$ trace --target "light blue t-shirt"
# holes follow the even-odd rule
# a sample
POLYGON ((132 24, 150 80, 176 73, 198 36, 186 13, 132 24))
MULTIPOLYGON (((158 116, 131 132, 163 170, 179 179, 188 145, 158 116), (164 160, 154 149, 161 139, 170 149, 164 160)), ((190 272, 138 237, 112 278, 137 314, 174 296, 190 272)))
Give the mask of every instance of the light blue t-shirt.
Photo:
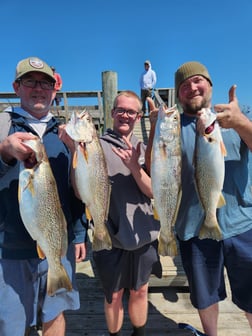
MULTIPOLYGON (((222 129, 222 136, 227 152, 225 159, 225 177, 223 189, 223 195, 227 204, 217 210, 217 217, 223 235, 223 239, 245 232, 252 228, 252 204, 251 181, 249 170, 249 164, 252 168, 251 157, 248 148, 236 132, 232 129, 222 129)), ((202 223, 204 219, 204 212, 199 201, 194 182, 194 169, 193 162, 196 131, 196 119, 182 114, 181 119, 182 155, 182 199, 175 227, 176 233, 181 240, 187 240, 198 235, 202 223)), ((249 115, 246 116, 251 119, 249 115)))

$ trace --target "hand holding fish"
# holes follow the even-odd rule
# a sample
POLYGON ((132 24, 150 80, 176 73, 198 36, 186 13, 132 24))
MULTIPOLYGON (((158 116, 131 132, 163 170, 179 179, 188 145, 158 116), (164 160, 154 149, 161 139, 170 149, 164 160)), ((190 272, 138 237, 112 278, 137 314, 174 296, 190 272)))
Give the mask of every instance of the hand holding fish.
POLYGON ((158 116, 158 109, 155 105, 153 99, 149 97, 147 97, 147 101, 149 106, 150 114, 149 118, 151 125, 155 126, 158 116))
POLYGON ((34 155, 32 149, 24 145, 23 142, 25 140, 35 139, 36 138, 33 134, 29 133, 17 132, 16 133, 9 135, 0 145, 0 153, 2 158, 4 162, 8 163, 15 159, 23 161, 27 159, 32 155, 34 155))
POLYGON ((93 220, 94 224, 92 247, 95 251, 112 248, 112 242, 105 224, 107 220, 110 198, 110 192, 111 188, 105 158, 94 123, 93 123, 91 115, 86 111, 80 113, 74 112, 66 126, 66 132, 74 142, 75 148, 73 158, 73 168, 72 183, 76 193, 85 205, 86 207, 86 216, 88 220, 93 220))
POLYGON ((58 129, 58 135, 62 142, 68 147, 72 154, 73 153, 75 152, 75 145, 74 140, 70 137, 66 131, 66 125, 60 125, 58 129))

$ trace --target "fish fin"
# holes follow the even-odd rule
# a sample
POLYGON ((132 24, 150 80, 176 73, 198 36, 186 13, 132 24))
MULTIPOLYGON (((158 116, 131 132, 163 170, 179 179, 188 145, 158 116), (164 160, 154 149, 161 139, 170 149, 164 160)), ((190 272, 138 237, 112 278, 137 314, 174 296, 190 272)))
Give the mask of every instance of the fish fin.
POLYGON ((206 218, 200 230, 199 235, 199 239, 207 239, 205 238, 212 239, 218 241, 222 240, 222 233, 218 224, 217 219, 212 219, 211 223, 209 218, 209 220, 206 218))
POLYGON ((49 266, 48 270, 47 287, 47 292, 49 296, 53 296, 57 290, 61 288, 65 288, 67 291, 71 291, 72 289, 72 284, 66 271, 62 264, 61 263, 59 270, 56 271, 58 272, 53 273, 50 268, 49 266))
POLYGON ((104 231, 101 236, 101 234, 95 232, 95 225, 94 227, 94 231, 92 245, 92 249, 95 251, 99 251, 104 249, 109 250, 113 249, 112 248, 112 244, 110 236, 106 228, 106 226, 104 231))
POLYGON ((87 220, 91 221, 92 220, 92 216, 87 206, 85 208, 85 212, 87 220))
POLYGON ((112 188, 110 183, 109 182, 108 190, 107 201, 106 208, 106 212, 105 217, 107 221, 109 211, 110 201, 110 197, 112 188))
POLYGON ((39 245, 37 243, 37 252, 40 259, 45 259, 45 255, 43 251, 39 245))
POLYGON ((75 151, 73 156, 72 165, 75 170, 77 166, 77 151, 75 151))
POLYGON ((81 148, 81 152, 84 157, 87 163, 88 161, 88 154, 85 143, 81 143, 80 150, 81 148))
POLYGON ((221 193, 218 201, 217 208, 220 208, 226 204, 225 198, 224 197, 222 193, 221 193))
POLYGON ((160 219, 157 211, 155 207, 153 207, 153 215, 155 220, 159 220, 160 219))
POLYGON ((178 191, 178 195, 177 200, 176 208, 173 218, 172 222, 172 226, 174 226, 178 215, 178 213, 180 206, 182 195, 182 191, 181 186, 178 191))
POLYGON ((19 185, 18 190, 18 201, 20 204, 21 200, 21 189, 19 185))
POLYGON ((227 153, 225 145, 223 141, 220 142, 221 152, 224 157, 227 156, 227 153))
MULTIPOLYGON (((33 171, 29 173, 29 178, 28 176, 26 185, 23 187, 23 191, 24 190, 28 189, 32 195, 33 197, 35 192, 34 190, 34 186, 32 182, 32 181, 34 177, 33 171)), ((21 196, 21 189, 20 191, 20 198, 21 196)))
POLYGON ((158 251, 159 255, 164 256, 169 256, 173 257, 177 255, 178 255, 178 251, 177 246, 176 239, 173 233, 172 236, 170 240, 168 242, 166 237, 166 239, 165 240, 161 233, 159 236, 158 242, 159 240, 158 247, 158 251))

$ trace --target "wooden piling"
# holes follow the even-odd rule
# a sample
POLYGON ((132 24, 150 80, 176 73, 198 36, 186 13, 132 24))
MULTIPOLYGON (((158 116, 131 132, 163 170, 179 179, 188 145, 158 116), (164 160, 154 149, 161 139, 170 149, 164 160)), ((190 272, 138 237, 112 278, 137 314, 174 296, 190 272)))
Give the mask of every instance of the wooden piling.
POLYGON ((103 99, 103 103, 104 123, 104 131, 108 128, 112 128, 112 125, 111 110, 113 107, 113 103, 118 91, 117 74, 116 72, 110 71, 105 71, 103 72, 102 73, 102 83, 103 99))

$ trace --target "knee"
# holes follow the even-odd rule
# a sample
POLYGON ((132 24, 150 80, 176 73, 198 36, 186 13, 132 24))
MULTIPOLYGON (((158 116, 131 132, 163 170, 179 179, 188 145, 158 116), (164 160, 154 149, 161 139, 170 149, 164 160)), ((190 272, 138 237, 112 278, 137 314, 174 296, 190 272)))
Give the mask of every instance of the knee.
POLYGON ((148 285, 145 285, 141 287, 137 290, 131 290, 130 293, 131 297, 134 298, 140 299, 143 298, 147 297, 148 291, 148 285))
POLYGON ((112 294, 112 302, 110 303, 109 304, 105 298, 105 301, 107 306, 120 306, 122 303, 123 290, 119 290, 121 291, 115 292, 112 294))
POLYGON ((65 320, 64 313, 62 312, 56 317, 54 319, 47 322, 43 322, 43 335, 52 335, 51 331, 58 331, 58 335, 61 335, 62 331, 63 333, 65 329, 65 320))

